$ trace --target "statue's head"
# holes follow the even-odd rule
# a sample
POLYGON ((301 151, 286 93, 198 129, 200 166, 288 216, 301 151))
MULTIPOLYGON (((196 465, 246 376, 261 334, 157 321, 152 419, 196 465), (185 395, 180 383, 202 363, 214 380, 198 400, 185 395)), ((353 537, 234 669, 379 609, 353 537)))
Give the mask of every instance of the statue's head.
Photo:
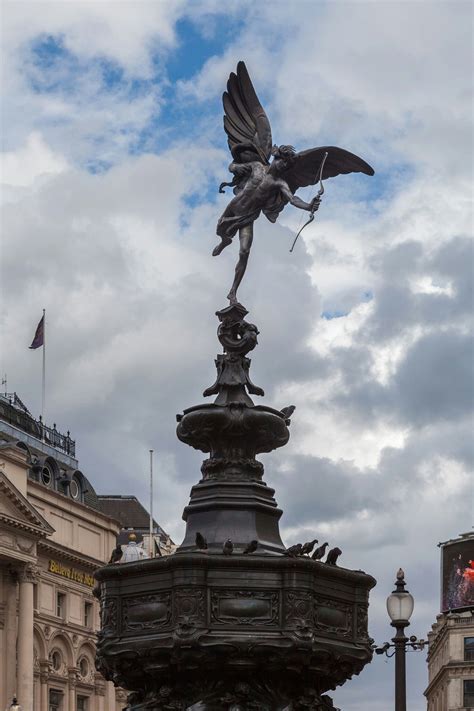
POLYGON ((278 172, 282 172, 288 168, 293 163, 296 152, 295 148, 290 145, 284 145, 278 146, 274 145, 272 149, 273 160, 272 165, 274 171, 278 172))

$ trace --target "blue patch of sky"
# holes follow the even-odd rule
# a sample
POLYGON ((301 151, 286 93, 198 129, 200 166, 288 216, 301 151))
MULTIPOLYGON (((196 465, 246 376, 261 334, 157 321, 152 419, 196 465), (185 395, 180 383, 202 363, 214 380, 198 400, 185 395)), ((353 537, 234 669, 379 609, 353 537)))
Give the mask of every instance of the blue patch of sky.
POLYGON ((84 168, 90 173, 94 175, 98 175, 106 173, 112 166, 113 164, 109 161, 98 159, 91 159, 86 162, 84 168))
POLYGON ((350 312, 341 310, 334 309, 336 310, 325 310, 321 313, 321 317, 327 320, 330 320, 339 318, 347 316, 350 312))
MULTIPOLYGON (((351 312, 343 309, 334 308, 330 309, 328 308, 323 310, 320 317, 326 320, 330 320, 345 317, 351 312)), ((372 290, 366 290, 361 294, 360 299, 360 303, 366 303, 371 301, 374 297, 372 290)))
POLYGON ((211 56, 221 55, 229 44, 234 41, 243 26, 235 16, 222 15, 212 17, 212 22, 197 24, 186 18, 178 21, 175 28, 178 39, 177 49, 167 58, 166 65, 167 74, 171 82, 189 79, 197 73, 211 56))
POLYGON ((374 209, 379 210, 380 208, 379 202, 391 197, 392 195, 411 182, 415 175, 416 169, 412 163, 400 163, 397 165, 392 165, 389 169, 376 172, 373 178, 369 180, 361 181, 365 176, 361 175, 357 177, 361 184, 360 188, 363 199, 374 205, 374 209))
POLYGON ((113 93, 119 90, 130 102, 149 91, 151 81, 125 77, 124 70, 118 64, 103 57, 85 60, 81 60, 68 50, 61 35, 40 35, 31 44, 30 66, 26 68, 26 75, 32 89, 38 93, 54 93, 65 96, 71 96, 83 90, 83 86, 77 82, 88 73, 93 71, 99 83, 97 93, 104 92, 113 93))
POLYGON ((31 44, 31 52, 30 61, 25 70, 26 77, 32 89, 38 93, 70 93, 74 91, 75 85, 71 78, 78 74, 80 70, 80 61, 65 47, 62 35, 40 35, 31 44))
MULTIPOLYGON (((175 28, 178 41, 176 48, 164 59, 158 51, 154 56, 155 74, 162 81, 163 73, 166 77, 166 81, 161 87, 162 100, 159 115, 154 116, 138 137, 131 150, 137 154, 147 151, 160 153, 182 137, 189 139, 195 138, 198 144, 201 139, 202 129, 207 117, 216 116, 222 111, 220 91, 216 91, 215 97, 204 104, 194 100, 188 102, 176 99, 177 82, 188 81, 199 72, 210 57, 221 55, 240 29, 240 22, 234 18, 222 15, 212 18, 212 22, 205 25, 193 23, 189 18, 178 21, 175 28)), ((226 146, 223 139, 222 146, 226 146)))

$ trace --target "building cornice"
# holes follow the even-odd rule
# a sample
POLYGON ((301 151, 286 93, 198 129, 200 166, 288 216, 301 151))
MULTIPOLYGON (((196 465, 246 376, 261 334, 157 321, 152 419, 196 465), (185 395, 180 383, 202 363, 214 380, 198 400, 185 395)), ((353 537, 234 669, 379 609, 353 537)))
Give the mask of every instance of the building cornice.
POLYGON ((428 650, 427 661, 429 662, 431 658, 435 655, 437 650, 448 633, 447 632, 448 626, 445 621, 440 628, 441 629, 431 632, 430 635, 436 635, 434 639, 430 639, 430 642, 428 650))
POLYGON ((13 503, 15 507, 25 518, 19 518, 3 513, 0 514, 0 520, 10 526, 27 531, 37 538, 43 538, 52 534, 55 530, 27 499, 23 495, 8 478, 4 472, 0 469, 0 493, 2 493, 13 503))
POLYGON ((42 540, 38 542, 38 552, 42 551, 46 553, 72 562, 92 570, 94 570, 105 565, 104 561, 94 558, 70 549, 60 544, 50 540, 42 540))
POLYGON ((464 627, 471 628, 474 634, 474 617, 453 616, 449 617, 444 617, 442 621, 436 623, 437 629, 432 630, 429 634, 430 645, 427 658, 428 662, 435 656, 439 647, 451 633, 465 633, 464 627))
POLYGON ((463 676, 463 672, 472 673, 474 670, 474 661, 467 661, 459 660, 457 661, 451 661, 442 666, 434 678, 425 690, 424 695, 427 697, 433 690, 443 679, 445 677, 450 678, 454 675, 453 673, 458 672, 455 676, 463 676))
POLYGON ((424 696, 428 698, 428 697, 439 683, 443 680, 443 677, 447 676, 447 666, 442 666, 434 678, 427 687, 424 692, 424 696))
POLYGON ((0 445, 1 457, 12 463, 21 465, 27 468, 28 453, 24 449, 20 449, 14 442, 4 442, 0 445))
POLYGON ((8 527, 23 531, 30 534, 35 538, 41 537, 43 538, 49 534, 39 527, 33 526, 27 522, 9 516, 0 512, 0 523, 8 527))

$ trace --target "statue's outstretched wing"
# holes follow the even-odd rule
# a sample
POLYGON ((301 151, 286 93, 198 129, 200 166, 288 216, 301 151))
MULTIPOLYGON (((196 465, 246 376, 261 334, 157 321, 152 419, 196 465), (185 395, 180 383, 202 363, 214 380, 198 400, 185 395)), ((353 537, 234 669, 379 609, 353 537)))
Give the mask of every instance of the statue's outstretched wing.
POLYGON ((268 164, 272 147, 272 137, 270 123, 254 89, 244 62, 240 61, 237 66, 237 73, 231 73, 227 85, 227 91, 223 93, 224 119, 224 127, 228 137, 228 144, 235 162, 248 162, 254 160, 268 164))
POLYGON ((347 174, 353 172, 360 172, 370 175, 374 174, 373 168, 362 159, 346 150, 332 146, 309 149, 296 154, 291 165, 282 176, 288 184, 293 193, 299 188, 317 183, 319 179, 321 163, 326 152, 328 153, 322 175, 322 180, 342 174, 347 174))

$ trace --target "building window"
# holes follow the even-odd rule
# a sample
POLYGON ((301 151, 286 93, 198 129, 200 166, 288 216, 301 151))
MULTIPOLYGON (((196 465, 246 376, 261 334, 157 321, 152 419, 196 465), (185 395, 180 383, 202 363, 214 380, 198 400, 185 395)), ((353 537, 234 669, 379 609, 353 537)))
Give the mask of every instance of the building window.
POLYGON ((465 637, 464 640, 464 661, 474 661, 474 637, 465 637))
POLYGON ((59 650, 53 650, 50 656, 50 659, 52 667, 55 672, 60 672, 62 667, 62 658, 61 654, 59 650))
POLYGON ((56 615, 64 620, 66 616, 66 594, 58 592, 56 599, 56 615))
POLYGON ((61 711, 62 707, 63 694, 61 691, 50 689, 49 692, 49 711, 61 711))
POLYGON ((78 500, 80 499, 80 488, 78 482, 75 478, 72 478, 70 482, 69 487, 70 494, 73 499, 78 500))
POLYGON ((89 665, 88 661, 86 657, 82 657, 79 662, 79 670, 80 676, 84 679, 88 676, 89 672, 89 665))
POLYGON ((463 684, 464 688, 464 693, 463 704, 464 708, 474 708, 474 679, 470 680, 464 680, 463 684))
POLYGON ((84 605, 84 626, 91 628, 92 627, 93 617, 93 604, 89 602, 85 602, 84 605))
POLYGON ((77 711, 88 711, 88 697, 84 696, 77 696, 77 711))
POLYGON ((33 607, 36 612, 38 609, 38 584, 34 583, 36 584, 33 584, 33 607))
POLYGON ((45 486, 51 486, 52 481, 53 477, 52 473, 49 467, 45 466, 44 466, 42 470, 41 476, 42 482, 45 486))

